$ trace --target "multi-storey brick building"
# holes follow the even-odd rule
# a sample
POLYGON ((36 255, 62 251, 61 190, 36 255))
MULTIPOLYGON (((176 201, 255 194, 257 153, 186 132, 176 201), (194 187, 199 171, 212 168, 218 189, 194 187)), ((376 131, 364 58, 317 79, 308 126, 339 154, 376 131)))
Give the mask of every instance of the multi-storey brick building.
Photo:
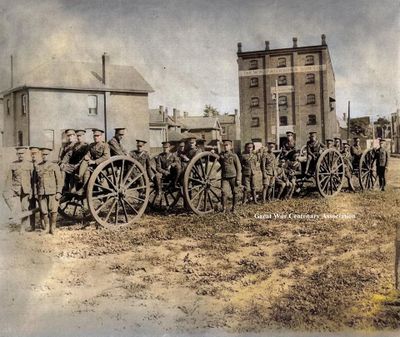
POLYGON ((316 131, 320 139, 324 140, 339 134, 336 118, 335 103, 335 77, 329 52, 324 34, 320 45, 301 47, 297 47, 297 38, 293 38, 293 48, 269 49, 269 41, 265 41, 265 49, 257 51, 242 51, 242 46, 239 42, 237 52, 239 76, 241 142, 253 141, 265 143, 267 141, 276 140, 276 102, 274 98, 278 90, 279 122, 279 135, 280 141, 284 140, 287 131, 296 131, 296 140, 299 145, 305 144, 309 131, 316 131))

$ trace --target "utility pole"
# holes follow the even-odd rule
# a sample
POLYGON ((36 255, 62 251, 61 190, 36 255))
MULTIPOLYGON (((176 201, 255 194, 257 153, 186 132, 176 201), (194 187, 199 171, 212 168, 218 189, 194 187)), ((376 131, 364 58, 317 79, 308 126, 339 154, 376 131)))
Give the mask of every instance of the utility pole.
POLYGON ((348 113, 347 128, 347 139, 349 142, 350 138, 350 101, 348 101, 348 113))
POLYGON ((10 68, 11 76, 10 80, 11 88, 13 88, 14 76, 14 70, 13 55, 11 55, 10 58, 10 68))
POLYGON ((278 81, 276 80, 275 87, 276 95, 275 93, 276 103, 276 148, 278 149, 280 148, 279 127, 279 122, 280 124, 279 115, 279 100, 278 85, 278 81))

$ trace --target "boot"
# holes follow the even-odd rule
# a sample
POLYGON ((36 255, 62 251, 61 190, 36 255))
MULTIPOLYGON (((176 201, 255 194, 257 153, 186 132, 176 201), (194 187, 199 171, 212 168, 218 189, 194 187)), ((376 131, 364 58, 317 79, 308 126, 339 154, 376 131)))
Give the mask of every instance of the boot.
POLYGON ((248 198, 248 193, 247 191, 243 191, 242 205, 243 204, 244 206, 247 202, 248 198))
POLYGON ((257 197, 256 192, 254 189, 252 192, 253 203, 255 204, 259 204, 257 200, 257 197))
POLYGON ((265 186, 262 191, 262 203, 266 203, 267 192, 267 188, 265 186))
POLYGON ((49 234, 54 234, 56 226, 57 213, 51 213, 50 217, 50 221, 49 234))
POLYGON ((267 190, 267 199, 269 202, 272 201, 272 190, 273 190, 271 186, 269 186, 267 190))
POLYGON ((46 232, 49 227, 49 216, 50 215, 46 214, 42 216, 44 227, 44 228, 46 232))
POLYGON ((231 212, 233 213, 235 212, 236 200, 236 196, 237 195, 233 194, 232 201, 232 205, 231 212))
POLYGON ((222 210, 221 210, 224 214, 226 210, 226 200, 227 202, 226 198, 227 200, 226 196, 222 196, 221 198, 221 202, 222 210))

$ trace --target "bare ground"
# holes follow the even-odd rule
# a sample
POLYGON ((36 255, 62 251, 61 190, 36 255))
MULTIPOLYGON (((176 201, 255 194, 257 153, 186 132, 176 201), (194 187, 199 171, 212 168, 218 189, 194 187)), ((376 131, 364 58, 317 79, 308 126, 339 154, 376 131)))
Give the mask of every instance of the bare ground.
POLYGON ((388 192, 343 193, 332 199, 321 199, 316 193, 304 198, 261 205, 242 206, 236 214, 218 214, 202 217, 179 213, 171 215, 153 214, 144 216, 139 223, 129 228, 110 230, 75 224, 63 227, 53 236, 40 233, 19 233, 3 226, 0 231, 0 336, 169 336, 194 334, 199 336, 228 335, 295 335, 306 332, 319 337, 322 333, 398 335, 400 326, 400 299, 394 289, 394 251, 395 227, 400 221, 400 159, 391 159, 388 192), (317 214, 320 219, 257 219, 254 214, 317 214), (356 219, 322 219, 323 214, 354 214, 356 219))

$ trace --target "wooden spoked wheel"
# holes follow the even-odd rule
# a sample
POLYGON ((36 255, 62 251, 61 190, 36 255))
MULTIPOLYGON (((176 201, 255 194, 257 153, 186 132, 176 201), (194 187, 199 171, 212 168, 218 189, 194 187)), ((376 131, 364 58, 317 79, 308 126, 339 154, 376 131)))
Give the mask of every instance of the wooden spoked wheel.
POLYGON ((86 196, 79 196, 75 194, 71 193, 65 193, 60 200, 58 212, 62 217, 68 220, 79 222, 85 221, 91 218, 91 217, 86 200, 86 196))
POLYGON ((115 156, 99 165, 93 172, 88 183, 87 190, 87 199, 90 211, 97 223, 105 227, 131 224, 140 218, 147 206, 149 200, 150 188, 149 180, 143 166, 136 160, 132 158, 124 156, 115 156))
POLYGON ((339 193, 342 187, 345 176, 345 167, 343 158, 341 154, 335 149, 331 148, 322 152, 318 159, 316 166, 315 175, 317 187, 320 194, 324 197, 331 197, 339 193))
POLYGON ((160 192, 158 192, 154 184, 153 185, 150 192, 149 205, 153 210, 169 210, 177 205, 181 198, 182 194, 182 188, 176 188, 168 182, 162 182, 162 186, 160 192))
POLYGON ((184 197, 187 205, 196 215, 204 215, 218 210, 221 204, 221 167, 218 161, 219 157, 217 154, 210 152, 202 152, 193 157, 189 163, 185 171, 183 183, 183 187, 184 197))
POLYGON ((376 184, 377 180, 376 164, 375 149, 368 149, 363 152, 360 160, 359 181, 361 187, 363 191, 366 190, 370 190, 374 188, 376 184))

